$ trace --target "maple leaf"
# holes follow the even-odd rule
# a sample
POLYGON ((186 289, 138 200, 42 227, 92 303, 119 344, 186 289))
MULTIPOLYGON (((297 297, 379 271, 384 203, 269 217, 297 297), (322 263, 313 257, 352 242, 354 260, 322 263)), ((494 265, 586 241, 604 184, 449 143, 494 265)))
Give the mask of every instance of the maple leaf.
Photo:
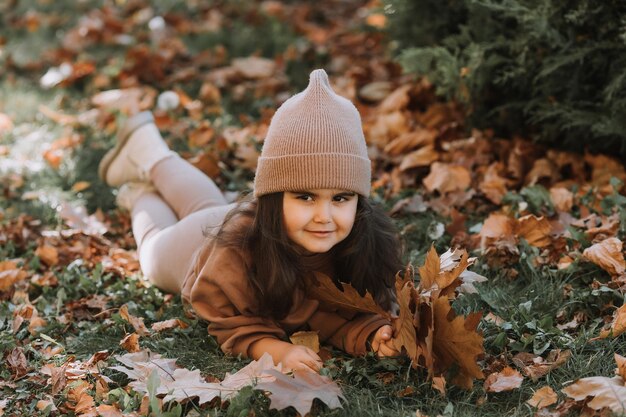
POLYGON ((414 290, 412 280, 407 279, 403 279, 396 275, 396 282, 395 284, 397 296, 397 302, 399 306, 399 318, 391 320, 394 330, 394 336, 392 341, 396 349, 399 351, 404 347, 411 360, 416 364, 418 360, 418 348, 415 327, 413 323, 413 319, 414 315, 411 310, 410 306, 414 290))
POLYGON ((331 278, 317 271, 314 275, 316 279, 311 284, 308 289, 307 295, 327 305, 350 311, 370 313, 374 313, 390 319, 390 314, 377 305, 370 293, 366 292, 365 296, 361 296, 356 289, 347 283, 341 283, 343 291, 337 288, 331 278))
POLYGON ((514 369, 506 366, 502 371, 490 374, 485 381, 484 387, 487 392, 499 392, 508 391, 519 388, 523 380, 523 376, 519 372, 514 369))
POLYGON ((454 381, 458 385, 467 389, 471 389, 473 378, 482 379, 483 374, 476 362, 478 356, 483 354, 483 337, 476 332, 476 326, 481 313, 476 313, 466 318, 456 316, 449 303, 448 297, 441 297, 433 300, 434 332, 433 349, 435 356, 436 368, 441 369, 450 369, 455 363, 459 368, 459 372, 454 381))
POLYGON ((301 416, 305 416, 310 410, 314 399, 317 398, 323 402, 330 408, 343 408, 339 399, 345 399, 338 385, 329 378, 310 371, 302 370, 295 370, 292 377, 283 374, 275 370, 268 370, 266 373, 275 377, 275 381, 271 382, 264 382, 257 385, 256 389, 264 390, 269 392, 271 401, 270 408, 280 410, 293 406, 301 416))
POLYGON ((532 407, 539 408, 543 408, 547 407, 556 403, 558 399, 557 395, 550 386, 544 386, 535 392, 531 398, 526 402, 532 407))

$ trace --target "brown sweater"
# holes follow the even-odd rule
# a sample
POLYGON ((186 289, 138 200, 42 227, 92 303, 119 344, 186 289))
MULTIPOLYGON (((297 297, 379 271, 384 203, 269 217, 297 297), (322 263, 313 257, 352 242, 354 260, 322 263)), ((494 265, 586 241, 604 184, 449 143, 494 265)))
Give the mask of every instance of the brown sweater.
MULTIPOLYGON (((357 314, 330 310, 322 308, 317 300, 308 299, 302 290, 297 291, 294 295, 293 307, 284 319, 277 321, 257 315, 255 299, 258 295, 254 293, 247 279, 247 269, 250 264, 250 255, 234 248, 219 246, 210 238, 196 253, 192 265, 183 283, 182 294, 183 300, 191 305, 198 315, 209 322, 208 332, 217 338, 218 342, 225 353, 247 357, 249 346, 254 342, 263 338, 272 337, 285 340, 288 334, 301 330, 319 331, 319 341, 328 343, 353 355, 364 355, 367 351, 367 339, 376 330, 389 322, 380 316, 371 314, 357 314)), ((302 258, 306 269, 328 273, 333 273, 328 257, 322 254, 302 258)), ((242 226, 249 227, 249 223, 242 226)))

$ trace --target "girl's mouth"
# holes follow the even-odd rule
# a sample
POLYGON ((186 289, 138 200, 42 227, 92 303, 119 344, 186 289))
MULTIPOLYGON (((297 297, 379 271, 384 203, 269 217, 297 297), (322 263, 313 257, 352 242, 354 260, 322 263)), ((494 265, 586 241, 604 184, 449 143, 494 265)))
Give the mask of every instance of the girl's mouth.
POLYGON ((335 231, 307 231, 310 233, 316 236, 320 237, 324 237, 328 236, 334 232, 335 231))

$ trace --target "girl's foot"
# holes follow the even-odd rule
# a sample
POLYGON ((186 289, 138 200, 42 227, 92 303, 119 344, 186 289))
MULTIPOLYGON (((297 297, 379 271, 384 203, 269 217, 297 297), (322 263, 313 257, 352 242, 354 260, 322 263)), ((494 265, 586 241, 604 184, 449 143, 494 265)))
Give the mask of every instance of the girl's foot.
POLYGON ((154 165, 161 160, 174 154, 163 140, 154 122, 154 118, 150 112, 141 112, 128 119, 118 132, 116 146, 105 154, 99 166, 99 177, 110 186, 116 187, 131 181, 150 182, 149 173, 154 165))
POLYGON ((151 184, 146 182, 127 182, 120 187, 116 198, 116 202, 119 207, 130 212, 134 206, 136 202, 143 194, 156 191, 155 187, 151 184))

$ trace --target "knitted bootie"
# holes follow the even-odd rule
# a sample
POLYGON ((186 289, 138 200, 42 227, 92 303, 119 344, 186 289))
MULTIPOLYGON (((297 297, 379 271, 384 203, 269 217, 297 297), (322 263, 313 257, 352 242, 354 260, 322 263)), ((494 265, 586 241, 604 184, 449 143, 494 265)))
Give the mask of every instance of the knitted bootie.
POLYGON ((133 116, 126 121, 118 133, 116 146, 105 154, 99 166, 99 177, 110 186, 116 187, 131 181, 150 182, 149 173, 152 167, 161 160, 174 154, 163 140, 154 122, 154 118, 150 112, 142 112, 133 116))
POLYGON ((136 202, 143 194, 156 191, 155 187, 151 184, 146 182, 125 182, 119 189, 116 198, 117 206, 131 212, 136 202))

